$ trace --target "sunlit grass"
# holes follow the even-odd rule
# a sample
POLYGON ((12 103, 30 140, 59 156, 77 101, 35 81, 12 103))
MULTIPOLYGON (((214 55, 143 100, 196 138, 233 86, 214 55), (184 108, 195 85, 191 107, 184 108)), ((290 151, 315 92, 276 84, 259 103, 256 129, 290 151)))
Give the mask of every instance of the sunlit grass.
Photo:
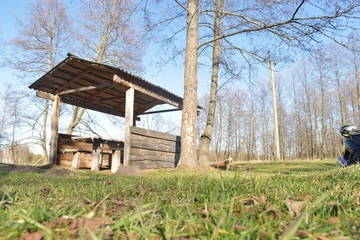
POLYGON ((305 162, 249 163, 236 165, 231 171, 207 170, 198 172, 189 171, 184 174, 178 171, 161 170, 148 172, 144 177, 113 176, 108 174, 89 172, 81 172, 78 177, 52 177, 36 173, 0 173, 0 235, 0 239, 18 239, 26 233, 42 233, 47 239, 59 239, 88 237, 94 239, 169 239, 173 238, 226 239, 277 239, 299 219, 298 215, 292 215, 294 209, 289 208, 287 201, 296 201, 304 204, 304 208, 299 212, 305 213, 304 218, 294 230, 290 239, 315 239, 319 237, 334 239, 355 239, 360 237, 360 193, 359 176, 360 166, 341 168, 331 161, 305 162), (322 203, 310 208, 320 197, 322 203), (310 171, 302 171, 307 167, 311 167, 310 171))
POLYGON ((249 162, 235 163, 231 170, 239 172, 244 171, 255 173, 292 173, 307 172, 311 172, 327 170, 335 169, 339 168, 339 165, 334 158, 329 160, 312 160, 304 161, 306 160, 298 161, 285 161, 263 162, 249 162))

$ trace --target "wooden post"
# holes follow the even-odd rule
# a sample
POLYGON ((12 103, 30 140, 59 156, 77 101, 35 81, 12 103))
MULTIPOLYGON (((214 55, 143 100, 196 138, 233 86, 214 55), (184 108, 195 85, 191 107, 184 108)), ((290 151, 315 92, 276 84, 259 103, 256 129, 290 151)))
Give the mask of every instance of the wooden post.
POLYGON ((94 143, 93 141, 92 158, 92 165, 91 170, 95 171, 99 171, 99 167, 100 153, 101 149, 100 148, 100 143, 96 141, 94 143))
POLYGON ((81 153, 79 152, 75 152, 77 153, 74 153, 72 161, 72 168, 76 170, 78 170, 80 167, 80 161, 81 153))
POLYGON ((111 160, 112 158, 111 165, 111 172, 113 173, 117 172, 118 169, 121 163, 121 152, 120 150, 116 150, 112 153, 111 160))
POLYGON ((54 96, 54 97, 52 113, 51 126, 51 130, 50 149, 49 164, 53 165, 57 163, 58 142, 58 128, 59 124, 60 108, 60 97, 57 95, 54 96))
POLYGON ((124 151, 124 167, 129 166, 130 152, 130 127, 133 126, 134 110, 134 90, 133 88, 129 88, 126 92, 126 97, 125 116, 125 132, 124 151))

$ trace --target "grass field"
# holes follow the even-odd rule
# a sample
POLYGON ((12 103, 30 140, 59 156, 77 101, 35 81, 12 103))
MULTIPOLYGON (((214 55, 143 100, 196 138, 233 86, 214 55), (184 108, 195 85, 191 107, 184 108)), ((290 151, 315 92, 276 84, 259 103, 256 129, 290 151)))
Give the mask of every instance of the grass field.
POLYGON ((44 173, 9 173, 0 171, 0 239, 144 239, 317 239, 321 240, 334 239, 360 239, 360 166, 341 168, 332 161, 304 161, 236 164, 231 171, 207 170, 196 172, 189 171, 183 172, 175 170, 161 170, 146 172, 144 177, 115 176, 106 173, 78 172, 79 176, 67 177, 59 177, 49 176, 44 173))

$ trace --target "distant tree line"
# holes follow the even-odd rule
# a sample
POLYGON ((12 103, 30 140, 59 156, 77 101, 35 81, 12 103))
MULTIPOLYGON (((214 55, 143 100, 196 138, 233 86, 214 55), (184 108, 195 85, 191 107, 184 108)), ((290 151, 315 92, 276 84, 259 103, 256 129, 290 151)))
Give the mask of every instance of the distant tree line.
MULTIPOLYGON (((359 71, 360 57, 359 53, 335 44, 330 44, 314 52, 311 56, 301 59, 285 73, 275 73, 276 83, 277 106, 278 112, 281 155, 282 159, 316 159, 337 158, 341 153, 343 148, 339 128, 345 124, 360 124, 360 104, 359 71)), ((263 70, 262 74, 222 89, 218 93, 218 106, 216 112, 211 150, 212 159, 222 160, 231 157, 239 161, 258 160, 274 160, 274 148, 272 108, 270 83, 267 77, 268 72, 263 70)), ((206 112, 202 112, 198 120, 199 134, 204 128, 206 112)), ((204 95, 200 100, 200 104, 208 104, 208 96, 204 95)))

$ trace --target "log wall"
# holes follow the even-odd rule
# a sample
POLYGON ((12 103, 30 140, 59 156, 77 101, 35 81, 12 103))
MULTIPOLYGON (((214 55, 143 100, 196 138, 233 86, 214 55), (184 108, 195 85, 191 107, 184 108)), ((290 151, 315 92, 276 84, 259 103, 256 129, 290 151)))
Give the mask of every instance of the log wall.
POLYGON ((64 167, 71 168, 72 166, 73 155, 76 151, 80 151, 80 168, 91 168, 92 154, 91 156, 92 149, 92 145, 93 144, 84 142, 74 141, 70 138, 74 136, 73 135, 65 134, 59 134, 58 141, 58 150, 57 165, 63 166, 64 167))
POLYGON ((130 161, 130 166, 133 166, 144 169, 165 168, 172 168, 176 167, 180 158, 180 136, 144 129, 136 127, 130 127, 130 161))
MULTIPOLYGON (((75 141, 70 138, 75 136, 67 134, 59 134, 58 141, 58 155, 56 164, 65 167, 71 168, 72 166, 73 157, 76 152, 79 152, 80 156, 80 164, 79 168, 92 168, 92 155, 93 145, 91 142, 87 142, 75 141)), ((111 142, 103 144, 103 148, 120 148, 122 143, 118 143, 114 141, 115 142, 111 142)), ((102 154, 102 165, 108 166, 110 159, 108 154, 102 154)), ((102 150, 103 153, 107 152, 111 155, 111 150, 102 150)))

